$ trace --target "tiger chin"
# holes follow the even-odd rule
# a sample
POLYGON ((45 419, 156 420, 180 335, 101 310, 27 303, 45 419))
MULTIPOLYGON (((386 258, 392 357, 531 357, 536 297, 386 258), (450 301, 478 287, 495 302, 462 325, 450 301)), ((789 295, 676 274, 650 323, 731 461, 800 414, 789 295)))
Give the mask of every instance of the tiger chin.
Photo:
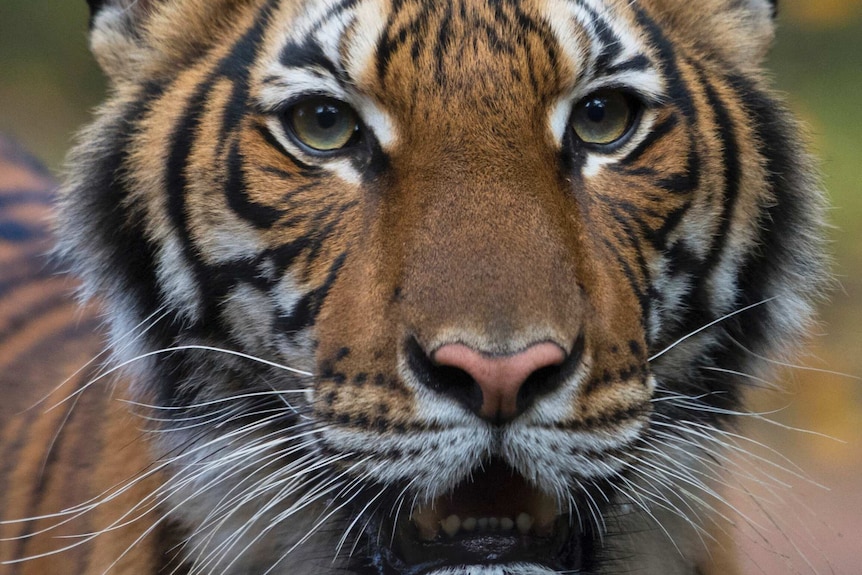
MULTIPOLYGON (((763 0, 92 0, 91 44, 110 82, 110 93, 72 152, 59 206, 60 253, 83 279, 85 295, 102 302, 116 365, 122 365, 153 461, 140 475, 158 479, 142 505, 116 524, 155 509, 140 530, 169 527, 170 568, 192 573, 352 573, 364 575, 523 575, 631 573, 693 575, 711 570, 704 532, 721 508, 722 450, 747 389, 769 360, 787 353, 810 323, 812 303, 824 290, 823 199, 796 124, 770 90, 761 67, 774 33, 774 3, 763 0)), ((93 540, 110 548, 110 528, 93 540)))

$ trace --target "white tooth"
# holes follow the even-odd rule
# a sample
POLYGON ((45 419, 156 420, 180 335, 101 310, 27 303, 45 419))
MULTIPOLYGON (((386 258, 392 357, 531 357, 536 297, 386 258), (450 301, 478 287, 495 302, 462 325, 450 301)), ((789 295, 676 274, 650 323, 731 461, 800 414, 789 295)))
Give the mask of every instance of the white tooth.
POLYGON ((500 523, 499 519, 496 517, 490 517, 488 520, 488 524, 491 529, 496 529, 499 527, 500 523))
POLYGON ((453 537, 457 534, 461 527, 461 521, 458 516, 453 514, 446 518, 445 520, 441 521, 441 526, 443 530, 449 537, 453 537))
POLYGON ((518 529, 520 533, 526 535, 530 530, 533 524, 533 518, 529 514, 522 512, 517 516, 516 520, 516 524, 518 529))
POLYGON ((477 519, 473 517, 469 517, 464 519, 461 525, 461 528, 466 531, 471 532, 475 530, 477 526, 477 519))
POLYGON ((487 530, 489 522, 488 518, 484 517, 477 520, 478 528, 481 530, 487 530))
POLYGON ((507 531, 511 530, 514 526, 514 522, 511 518, 507 517, 500 518, 500 526, 502 530, 507 531))
POLYGON ((426 541, 432 541, 437 537, 439 530, 439 520, 436 513, 430 507, 426 508, 422 507, 415 510, 413 514, 412 519, 419 532, 420 538, 426 541))
POLYGON ((552 499, 544 497, 535 508, 531 509, 533 522, 533 530, 538 534, 543 535, 547 535, 553 532, 554 525, 557 515, 556 505, 552 499))

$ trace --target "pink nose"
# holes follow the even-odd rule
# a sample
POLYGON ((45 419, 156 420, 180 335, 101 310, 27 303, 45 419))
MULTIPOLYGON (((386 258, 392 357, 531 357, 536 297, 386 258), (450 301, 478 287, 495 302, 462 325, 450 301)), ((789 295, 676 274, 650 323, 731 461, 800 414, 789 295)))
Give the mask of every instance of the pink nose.
POLYGON ((518 401, 519 392, 531 374, 540 369, 562 364, 566 357, 566 352, 558 345, 543 341, 515 354, 503 356, 493 356, 478 352, 463 344, 446 344, 433 353, 433 361, 438 365, 454 367, 464 371, 471 376, 482 392, 482 402, 479 415, 485 419, 495 421, 512 419, 519 414, 518 401))

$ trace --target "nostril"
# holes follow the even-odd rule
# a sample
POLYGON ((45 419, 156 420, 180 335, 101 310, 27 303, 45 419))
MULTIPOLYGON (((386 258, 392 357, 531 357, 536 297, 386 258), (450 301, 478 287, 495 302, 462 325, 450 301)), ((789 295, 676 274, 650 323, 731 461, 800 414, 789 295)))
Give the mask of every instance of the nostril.
POLYGON ((436 364, 426 353, 422 347, 414 338, 410 338, 406 346, 406 358, 410 370, 422 385, 438 393, 451 397, 472 411, 477 412, 481 409, 482 401, 482 391, 469 373, 455 366, 441 365, 436 364))
POLYGON ((533 372, 532 372, 524 382, 519 390, 517 399, 518 405, 526 407, 533 398, 542 395, 551 391, 558 386, 561 381, 563 370, 563 363, 543 367, 533 372))

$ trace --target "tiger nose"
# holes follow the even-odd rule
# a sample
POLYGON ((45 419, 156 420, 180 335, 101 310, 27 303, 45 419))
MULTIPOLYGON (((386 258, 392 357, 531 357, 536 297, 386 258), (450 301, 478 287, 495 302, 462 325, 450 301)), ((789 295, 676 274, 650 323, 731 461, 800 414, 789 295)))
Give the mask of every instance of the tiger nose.
POLYGON ((566 360, 566 352, 558 345, 548 342, 534 344, 519 352, 510 355, 500 356, 485 354, 460 343, 443 345, 433 353, 432 361, 439 366, 454 368, 462 371, 468 375, 481 392, 481 403, 477 412, 480 417, 496 423, 508 421, 516 417, 530 403, 532 392, 538 391, 547 380, 552 379, 548 369, 561 365, 566 360), (528 382, 534 383, 528 386, 528 382))

